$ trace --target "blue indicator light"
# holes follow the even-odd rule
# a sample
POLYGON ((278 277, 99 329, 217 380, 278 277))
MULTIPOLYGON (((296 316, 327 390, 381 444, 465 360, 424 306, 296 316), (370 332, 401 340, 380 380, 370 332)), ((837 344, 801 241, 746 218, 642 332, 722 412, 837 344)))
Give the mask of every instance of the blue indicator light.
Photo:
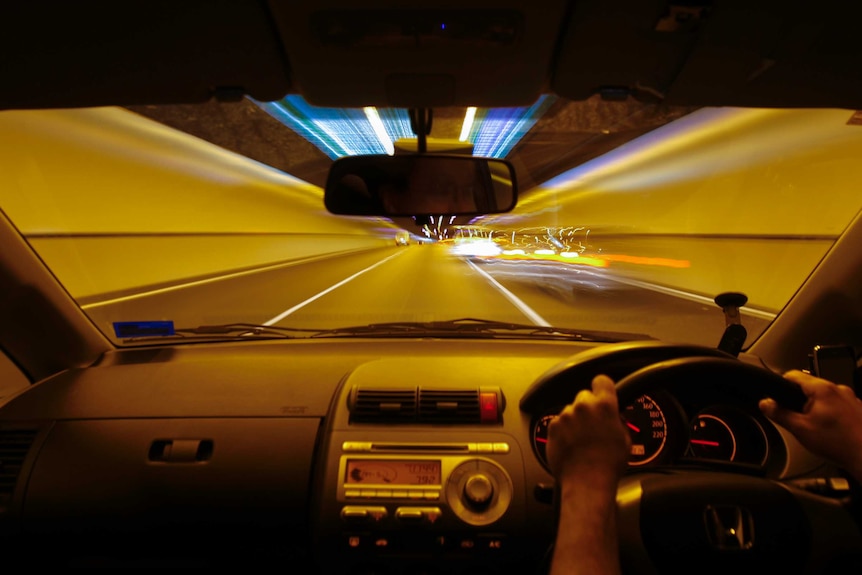
POLYGON ((175 335, 174 323, 171 321, 131 321, 129 322, 114 322, 113 326, 116 336, 121 339, 126 338, 160 336, 170 336, 175 335))

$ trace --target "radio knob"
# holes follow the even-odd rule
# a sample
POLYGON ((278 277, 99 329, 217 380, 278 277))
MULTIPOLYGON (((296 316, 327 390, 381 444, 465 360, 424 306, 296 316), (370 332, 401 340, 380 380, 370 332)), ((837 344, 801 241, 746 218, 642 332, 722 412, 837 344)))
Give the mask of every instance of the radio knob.
POLYGON ((482 507, 488 504, 491 500, 494 493, 494 487, 492 482, 486 475, 479 473, 468 478, 464 485, 463 492, 468 504, 474 507, 482 507))

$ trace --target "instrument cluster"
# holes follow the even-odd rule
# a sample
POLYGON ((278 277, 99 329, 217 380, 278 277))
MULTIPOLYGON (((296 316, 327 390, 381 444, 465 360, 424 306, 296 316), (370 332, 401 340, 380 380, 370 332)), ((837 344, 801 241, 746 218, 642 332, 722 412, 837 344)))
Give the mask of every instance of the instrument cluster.
MULTIPOLYGON (((693 462, 736 464, 766 469, 773 454, 770 448, 780 441, 772 424, 758 413, 730 403, 681 402, 667 391, 656 391, 640 397, 621 411, 621 417, 631 436, 632 442, 629 467, 637 467, 666 465, 681 462, 693 462)), ((546 450, 548 435, 548 426, 564 406, 553 406, 531 421, 531 443, 537 457, 544 467, 548 469, 546 450)))

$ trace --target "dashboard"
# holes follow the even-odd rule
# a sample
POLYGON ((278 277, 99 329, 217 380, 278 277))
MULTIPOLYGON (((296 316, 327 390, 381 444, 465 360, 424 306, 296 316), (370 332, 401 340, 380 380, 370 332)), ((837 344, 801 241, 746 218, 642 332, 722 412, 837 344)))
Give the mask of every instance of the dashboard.
MULTIPOLYGON (((67 371, 40 383, 0 407, 0 436, 22 444, 13 485, 0 506, 0 530, 26 550, 53 541, 59 553, 37 557, 50 566, 137 565, 245 565, 251 552, 263 566, 289 564, 310 573, 393 573, 534 572, 545 560, 554 535, 553 483, 544 454, 548 420, 590 382, 585 374, 547 381, 561 365, 577 364, 608 346, 545 341, 335 339, 331 340, 227 343, 116 351, 92 367, 67 371), (203 548, 188 544, 189 532, 209 542, 203 548)), ((780 478, 814 472, 824 463, 808 454, 731 390, 693 383, 649 392, 622 410, 633 437, 631 470, 698 467, 745 475, 780 478)), ((615 379, 638 366, 627 360, 607 366, 615 379)))

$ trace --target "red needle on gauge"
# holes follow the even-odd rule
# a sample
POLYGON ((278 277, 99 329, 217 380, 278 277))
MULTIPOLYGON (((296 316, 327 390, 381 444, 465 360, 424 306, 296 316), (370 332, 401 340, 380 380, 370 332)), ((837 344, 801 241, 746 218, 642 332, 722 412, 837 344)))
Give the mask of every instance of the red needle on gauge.
POLYGON ((627 427, 628 427, 637 433, 640 433, 641 430, 638 427, 627 421, 625 423, 627 427))
POLYGON ((689 441, 694 444, 709 446, 719 446, 719 442, 715 441, 703 440, 693 439, 689 441))

